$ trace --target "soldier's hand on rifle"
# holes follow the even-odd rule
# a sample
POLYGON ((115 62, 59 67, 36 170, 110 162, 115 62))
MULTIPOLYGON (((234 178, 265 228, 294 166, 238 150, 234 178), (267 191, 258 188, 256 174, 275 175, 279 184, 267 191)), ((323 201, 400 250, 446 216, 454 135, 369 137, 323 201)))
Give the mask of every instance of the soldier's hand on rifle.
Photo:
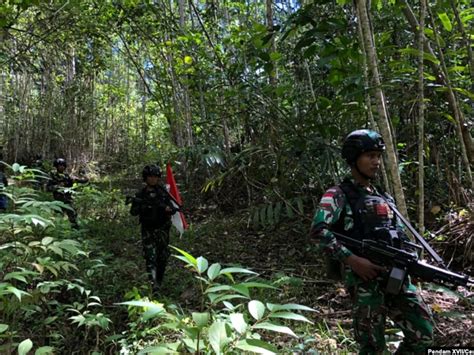
POLYGON ((354 254, 346 258, 345 263, 349 265, 354 271, 357 275, 361 277, 364 281, 368 281, 376 278, 379 272, 385 271, 385 268, 378 265, 374 264, 369 260, 365 258, 354 255, 354 254))

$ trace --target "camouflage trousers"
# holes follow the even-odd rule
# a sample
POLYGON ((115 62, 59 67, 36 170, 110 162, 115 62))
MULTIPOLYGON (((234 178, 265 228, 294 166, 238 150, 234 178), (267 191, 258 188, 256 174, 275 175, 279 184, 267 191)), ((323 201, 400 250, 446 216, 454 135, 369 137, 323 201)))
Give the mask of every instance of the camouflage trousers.
POLYGON ((163 279, 167 263, 170 253, 168 245, 169 243, 169 226, 158 228, 148 228, 142 227, 142 243, 147 272, 152 283, 156 286, 161 284, 163 279))
POLYGON ((355 337, 360 346, 360 354, 373 354, 382 353, 385 349, 385 323, 387 315, 403 332, 405 338, 396 353, 402 354, 424 354, 426 348, 432 345, 434 322, 429 309, 418 292, 416 287, 407 280, 398 295, 385 294, 384 290, 385 284, 377 279, 365 283, 350 271, 352 281, 349 290, 352 297, 352 309, 355 337))
POLYGON ((77 213, 72 205, 72 199, 70 195, 62 194, 54 191, 53 196, 55 200, 60 201, 67 205, 67 206, 71 208, 63 208, 61 209, 63 213, 67 216, 70 223, 73 228, 77 229, 78 227, 77 217, 77 213))

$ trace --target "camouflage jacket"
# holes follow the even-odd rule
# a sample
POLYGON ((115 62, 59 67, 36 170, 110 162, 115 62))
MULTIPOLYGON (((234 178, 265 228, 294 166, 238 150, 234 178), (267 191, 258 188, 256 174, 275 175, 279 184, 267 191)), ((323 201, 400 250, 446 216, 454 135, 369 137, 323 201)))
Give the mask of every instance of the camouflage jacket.
POLYGON ((135 216, 139 216, 140 223, 146 228, 156 228, 169 226, 171 223, 171 216, 176 211, 167 192, 164 187, 160 186, 155 187, 145 187, 141 190, 137 192, 135 196, 132 200, 132 204, 130 213, 135 216), (171 212, 165 211, 168 206, 171 212))
POLYGON ((65 173, 61 173, 57 171, 50 173, 50 179, 47 184, 47 191, 53 192, 53 196, 55 200, 66 202, 70 202, 72 199, 72 195, 70 192, 66 192, 62 191, 62 188, 69 188, 73 186, 74 181, 69 174, 65 173))
MULTIPOLYGON (((324 253, 341 262, 353 253, 339 242, 338 242, 332 231, 332 229, 342 216, 343 220, 344 231, 350 231, 354 226, 353 212, 345 194, 339 185, 332 187, 325 192, 321 199, 318 207, 315 213, 311 227, 310 233, 310 237, 314 240, 318 241, 319 247, 324 253)), ((368 195, 381 195, 374 186, 364 187, 357 183, 351 178, 352 183, 356 186, 361 196, 368 195)), ((397 229, 401 230, 404 235, 402 223, 397 219, 397 229)))

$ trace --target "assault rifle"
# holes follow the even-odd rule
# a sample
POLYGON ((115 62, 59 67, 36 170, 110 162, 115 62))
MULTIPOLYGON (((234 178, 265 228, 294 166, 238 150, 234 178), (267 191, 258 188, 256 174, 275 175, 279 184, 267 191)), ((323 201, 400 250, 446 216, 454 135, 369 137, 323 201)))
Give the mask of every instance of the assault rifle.
POLYGON ((408 274, 426 281, 432 281, 438 283, 445 283, 457 286, 474 286, 474 280, 466 275, 458 274, 447 269, 442 259, 404 217, 390 201, 384 197, 382 197, 397 216, 422 246, 414 243, 400 240, 396 230, 389 228, 377 228, 372 239, 354 239, 341 234, 333 232, 337 240, 357 255, 364 257, 379 265, 389 267, 390 271, 387 279, 386 292, 392 294, 398 294, 408 274), (420 261, 418 252, 425 249, 440 267, 436 266, 420 261))
MULTIPOLYGON (((175 205, 172 212, 182 212, 183 210, 183 206, 176 201, 176 199, 170 194, 166 188, 160 185, 157 185, 157 188, 165 193, 166 195, 175 205)), ((131 196, 127 195, 125 199, 125 203, 126 205, 130 204, 135 201, 136 203, 141 204, 145 202, 145 200, 139 198, 134 196, 131 196)))
MULTIPOLYGON (((358 240, 333 232, 337 239, 345 246, 357 255, 364 257, 379 265, 389 267, 390 271, 387 281, 386 292, 392 294, 398 294, 402 286, 405 279, 408 274, 426 281, 432 281, 438 283, 445 283, 462 286, 474 285, 474 280, 465 275, 458 274, 447 269, 428 264, 420 261, 416 250, 409 251, 392 246, 388 241, 382 239, 378 240, 368 239, 358 240)), ((421 249, 421 247, 413 243, 403 243, 413 249, 421 249)))

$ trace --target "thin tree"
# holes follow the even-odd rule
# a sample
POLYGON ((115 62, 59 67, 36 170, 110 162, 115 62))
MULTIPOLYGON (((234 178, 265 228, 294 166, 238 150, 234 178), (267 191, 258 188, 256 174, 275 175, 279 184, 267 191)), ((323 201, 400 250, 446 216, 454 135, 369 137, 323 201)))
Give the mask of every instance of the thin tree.
MULTIPOLYGON (((440 64, 430 61, 428 63, 431 67, 439 83, 447 88, 446 95, 447 95, 447 99, 456 122, 456 129, 461 145, 464 145, 465 154, 469 162, 474 162, 474 144, 472 136, 466 123, 461 109, 460 108, 459 101, 452 89, 447 70, 442 66, 443 62, 441 57, 440 59, 440 64)), ((412 9, 406 0, 398 0, 398 3, 413 32, 417 33, 419 26, 418 21, 412 9)), ((437 58, 438 57, 434 52, 430 45, 430 41, 425 35, 424 44, 424 50, 431 55, 437 58)), ((439 40, 434 23, 432 20, 435 40, 435 44, 440 50, 439 40)), ((442 52, 440 52, 440 57, 442 56, 442 52)))
POLYGON ((364 46, 366 50, 367 62, 372 84, 377 106, 378 117, 377 118, 380 131, 386 143, 388 168, 393 186, 395 198, 398 206, 402 213, 407 217, 407 209, 400 176, 398 169, 398 161, 394 144, 386 106, 386 102, 381 85, 381 81, 379 71, 375 45, 368 12, 366 0, 355 0, 356 11, 359 15, 359 20, 361 24, 364 46))
POLYGON ((430 16, 430 18, 436 45, 439 53, 439 57, 441 65, 442 71, 445 74, 446 86, 448 94, 452 101, 456 103, 454 110, 454 118, 456 123, 455 125, 457 133, 460 138, 460 142, 461 158, 464 164, 466 172, 469 185, 474 189, 474 182, 470 165, 471 158, 470 160, 469 156, 470 146, 462 139, 463 135, 463 129, 465 125, 461 109, 455 93, 448 75, 448 71, 447 67, 436 26, 433 17, 433 15, 429 7, 426 8, 430 16))
POLYGON ((425 105, 424 100, 424 29, 426 9, 426 4, 425 0, 420 0, 420 24, 418 34, 419 64, 418 62, 418 89, 419 93, 418 118, 418 160, 419 164, 418 179, 419 198, 418 203, 418 226, 420 234, 424 235, 424 118, 425 105))

